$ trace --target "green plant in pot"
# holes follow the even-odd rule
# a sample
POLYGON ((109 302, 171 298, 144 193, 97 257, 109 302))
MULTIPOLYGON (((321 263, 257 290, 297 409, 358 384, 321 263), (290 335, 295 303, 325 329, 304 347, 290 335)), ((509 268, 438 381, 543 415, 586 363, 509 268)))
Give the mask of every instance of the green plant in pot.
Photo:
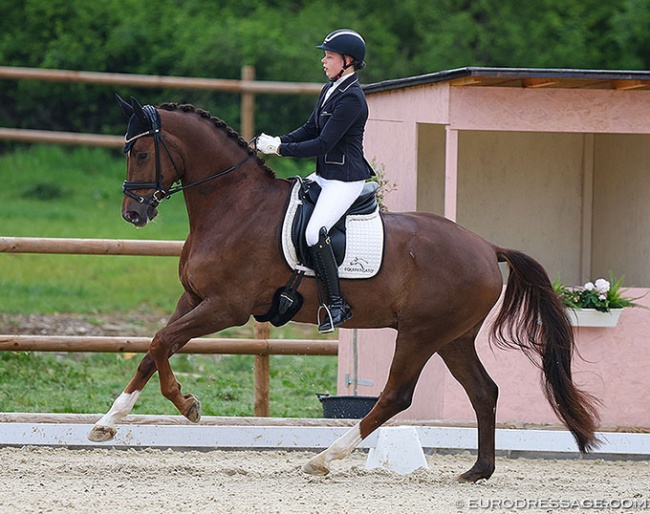
POLYGON ((583 287, 568 287, 563 284, 558 276, 553 283, 554 290, 559 297, 566 308, 577 309, 593 309, 602 312, 608 312, 612 309, 621 309, 627 307, 641 307, 635 301, 641 297, 633 298, 623 296, 623 291, 621 288, 624 276, 618 279, 610 272, 609 281, 602 278, 587 282, 583 287))

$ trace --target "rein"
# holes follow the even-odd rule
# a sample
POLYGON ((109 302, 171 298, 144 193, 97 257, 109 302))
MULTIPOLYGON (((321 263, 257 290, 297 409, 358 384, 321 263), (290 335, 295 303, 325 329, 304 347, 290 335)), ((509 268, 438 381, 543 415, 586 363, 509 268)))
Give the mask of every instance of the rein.
POLYGON ((249 155, 243 160, 227 169, 186 185, 178 185, 166 190, 162 182, 162 175, 160 159, 160 143, 163 146, 176 172, 176 178, 173 183, 180 182, 181 174, 175 162, 171 153, 162 136, 162 131, 160 116, 157 110, 151 105, 145 105, 143 111, 151 125, 150 130, 125 140, 125 146, 143 137, 153 136, 154 140, 155 156, 156 182, 132 181, 125 180, 122 189, 124 194, 142 204, 151 205, 154 209, 164 200, 169 199, 173 194, 218 178, 235 171, 251 159, 254 155, 249 155), (149 199, 132 192, 140 189, 155 189, 153 195, 149 199))

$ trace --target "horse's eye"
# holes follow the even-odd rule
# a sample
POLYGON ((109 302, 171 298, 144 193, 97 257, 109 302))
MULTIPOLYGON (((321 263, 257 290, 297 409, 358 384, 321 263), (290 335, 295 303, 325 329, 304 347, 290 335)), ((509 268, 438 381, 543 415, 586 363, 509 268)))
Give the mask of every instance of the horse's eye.
POLYGON ((140 152, 136 153, 136 160, 138 163, 142 163, 148 159, 149 154, 146 152, 140 152))

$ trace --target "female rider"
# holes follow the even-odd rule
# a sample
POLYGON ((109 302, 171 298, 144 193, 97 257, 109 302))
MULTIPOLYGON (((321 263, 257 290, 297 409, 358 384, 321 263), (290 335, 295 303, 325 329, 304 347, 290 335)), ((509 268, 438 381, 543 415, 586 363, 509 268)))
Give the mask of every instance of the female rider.
POLYGON ((318 48, 324 50, 325 54, 321 61, 330 82, 323 87, 318 101, 309 119, 305 124, 288 134, 278 137, 261 134, 257 141, 257 148, 267 154, 296 157, 317 157, 316 173, 307 177, 318 182, 322 190, 306 230, 306 239, 314 264, 316 274, 324 286, 328 315, 318 328, 321 333, 333 332, 334 328, 351 318, 351 309, 341 296, 337 266, 328 235, 329 231, 345 213, 359 195, 366 180, 375 173, 363 155, 363 134, 368 115, 366 99, 355 72, 365 68, 366 41, 356 32, 345 28, 329 33, 318 48))

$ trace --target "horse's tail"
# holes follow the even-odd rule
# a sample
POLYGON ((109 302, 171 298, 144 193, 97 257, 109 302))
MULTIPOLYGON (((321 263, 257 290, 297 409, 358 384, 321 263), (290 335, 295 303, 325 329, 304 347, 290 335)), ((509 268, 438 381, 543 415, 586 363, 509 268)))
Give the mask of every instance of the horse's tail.
POLYGON ((543 372, 545 395, 556 414, 573 434, 581 452, 586 452, 598 446, 599 442, 594 433, 599 421, 596 406, 598 402, 594 397, 578 389, 572 382, 571 361, 575 345, 573 331, 566 313, 559 298, 555 293, 545 270, 538 262, 523 253, 511 250, 497 249, 498 261, 508 263, 510 270, 502 306, 491 330, 491 338, 499 346, 522 349, 526 354, 543 372))

